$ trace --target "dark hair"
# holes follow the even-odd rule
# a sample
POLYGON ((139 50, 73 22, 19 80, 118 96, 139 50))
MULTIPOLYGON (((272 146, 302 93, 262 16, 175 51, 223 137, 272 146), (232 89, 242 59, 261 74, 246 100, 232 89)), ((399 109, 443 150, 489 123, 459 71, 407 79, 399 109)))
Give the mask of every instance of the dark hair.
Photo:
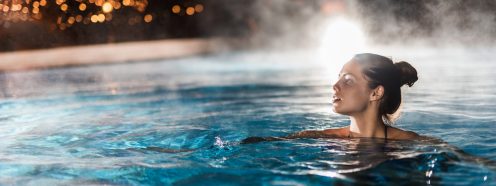
POLYGON ((379 106, 379 116, 388 124, 392 124, 397 118, 399 114, 397 112, 401 104, 401 91, 400 87, 407 84, 410 88, 418 80, 417 71, 408 63, 403 61, 395 63, 390 59, 380 55, 368 53, 364 53, 362 54, 358 54, 353 57, 353 60, 362 65, 363 73, 369 81, 369 86, 372 90, 381 84, 384 88, 384 93, 379 106))

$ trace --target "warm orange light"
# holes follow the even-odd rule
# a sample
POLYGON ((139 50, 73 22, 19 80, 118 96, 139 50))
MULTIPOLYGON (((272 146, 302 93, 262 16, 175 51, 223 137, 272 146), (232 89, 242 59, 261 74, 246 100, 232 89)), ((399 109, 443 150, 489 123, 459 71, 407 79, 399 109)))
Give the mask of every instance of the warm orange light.
POLYGON ((98 22, 98 16, 96 15, 92 15, 91 18, 91 22, 95 23, 98 22))
POLYGON ((181 9, 182 8, 178 5, 174 5, 172 8, 172 12, 176 14, 180 13, 181 9))
POLYGON ((72 17, 69 17, 67 21, 69 24, 73 24, 75 22, 75 18, 71 16, 72 17))
POLYGON ((62 4, 60 7, 61 10, 63 11, 67 11, 68 7, 68 5, 66 4, 62 4))
POLYGON ((109 2, 105 2, 102 6, 102 11, 105 13, 110 13, 113 9, 113 7, 111 3, 109 2))
POLYGON ((195 13, 195 9, 192 7, 188 7, 186 10, 186 14, 189 15, 193 15, 195 13))
POLYGON ((97 6, 102 6, 104 3, 104 1, 102 0, 96 0, 95 3, 97 6))
POLYGON ((75 20, 77 21, 75 22, 80 22, 84 19, 83 18, 81 15, 77 15, 75 20))
POLYGON ((34 1, 32 5, 34 7, 39 7, 40 3, 38 1, 34 1))
POLYGON ((151 14, 148 14, 144 16, 144 21, 148 23, 152 21, 153 17, 151 14))
POLYGON ((14 5, 13 6, 13 11, 20 11, 22 9, 22 5, 18 4, 14 5))
POLYGON ((121 3, 117 1, 115 3, 114 1, 113 8, 116 9, 120 9, 121 7, 121 3))
POLYGON ((4 12, 8 12, 10 8, 9 6, 4 6, 3 9, 4 12))
POLYGON ((32 11, 32 13, 37 14, 39 13, 39 8, 33 8, 32 11))
POLYGON ((104 22, 105 20, 105 15, 103 14, 98 14, 98 17, 97 18, 99 22, 104 22))
POLYGON ((81 11, 85 11, 87 7, 86 4, 82 3, 79 5, 79 10, 81 11))
POLYGON ((130 4, 130 0, 123 0, 123 5, 125 6, 129 6, 130 4))
POLYGON ((23 7, 22 10, 23 13, 26 14, 30 11, 29 10, 28 7, 23 7))
POLYGON ((204 6, 202 4, 199 4, 195 5, 195 10, 197 13, 201 13, 204 9, 204 6))
POLYGON ((46 6, 47 5, 47 1, 45 0, 41 0, 40 3, 41 6, 46 6))

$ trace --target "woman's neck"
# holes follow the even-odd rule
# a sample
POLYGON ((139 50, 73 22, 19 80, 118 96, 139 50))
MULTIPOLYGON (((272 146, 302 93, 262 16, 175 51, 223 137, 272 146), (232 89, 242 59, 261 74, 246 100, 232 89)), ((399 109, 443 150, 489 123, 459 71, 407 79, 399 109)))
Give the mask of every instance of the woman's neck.
POLYGON ((351 116, 350 117, 350 122, 349 131, 351 136, 356 137, 383 137, 385 136, 384 131, 385 126, 382 120, 374 113, 364 113, 351 116))

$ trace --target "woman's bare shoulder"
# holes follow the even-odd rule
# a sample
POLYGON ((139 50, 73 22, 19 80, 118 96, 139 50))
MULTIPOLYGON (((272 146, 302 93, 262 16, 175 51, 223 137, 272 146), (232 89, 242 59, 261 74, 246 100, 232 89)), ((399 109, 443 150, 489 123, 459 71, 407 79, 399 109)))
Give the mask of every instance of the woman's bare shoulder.
POLYGON ((335 128, 323 130, 307 130, 299 132, 286 136, 286 138, 327 138, 342 137, 347 135, 346 130, 347 132, 347 127, 342 127, 344 128, 335 128))
POLYGON ((394 127, 390 126, 388 128, 388 135, 390 139, 408 140, 417 139, 421 136, 412 131, 409 131, 394 127))
POLYGON ((324 134, 329 135, 333 135, 337 137, 346 137, 348 134, 348 126, 345 127, 338 128, 334 128, 328 129, 322 131, 324 134))

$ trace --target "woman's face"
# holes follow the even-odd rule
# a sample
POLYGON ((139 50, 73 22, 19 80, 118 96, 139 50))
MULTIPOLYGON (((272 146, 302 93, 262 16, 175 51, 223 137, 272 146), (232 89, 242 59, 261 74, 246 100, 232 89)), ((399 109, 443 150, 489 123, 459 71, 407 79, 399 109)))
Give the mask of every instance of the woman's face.
POLYGON ((370 98, 372 91, 368 86, 368 82, 365 78, 362 72, 362 67, 352 59, 344 65, 339 74, 338 79, 333 86, 334 93, 332 101, 333 107, 333 111, 337 113, 347 115, 351 115, 362 112, 367 108, 370 98))

